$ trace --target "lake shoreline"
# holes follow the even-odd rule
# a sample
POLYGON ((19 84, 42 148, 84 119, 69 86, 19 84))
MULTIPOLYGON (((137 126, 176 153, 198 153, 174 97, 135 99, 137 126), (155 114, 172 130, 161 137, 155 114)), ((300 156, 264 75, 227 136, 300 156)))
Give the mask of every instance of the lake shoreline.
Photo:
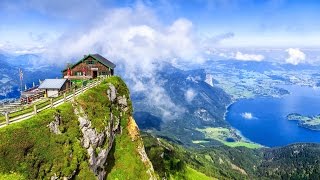
POLYGON ((268 147, 279 147, 297 143, 320 143, 320 136, 318 136, 319 131, 308 129, 301 127, 295 123, 286 119, 286 115, 293 112, 297 112, 309 115, 314 113, 319 114, 318 109, 320 109, 320 89, 316 89, 309 87, 292 85, 294 86, 288 86, 288 90, 294 93, 287 94, 281 97, 263 96, 251 98, 241 98, 232 100, 232 102, 226 106, 226 111, 223 116, 225 121, 227 121, 230 126, 230 128, 235 129, 246 139, 254 143, 261 144, 268 147), (240 115, 245 112, 251 113, 257 118, 246 119, 240 115), (305 104, 312 104, 312 106, 308 106, 305 104), (311 91, 311 93, 307 92, 311 91))

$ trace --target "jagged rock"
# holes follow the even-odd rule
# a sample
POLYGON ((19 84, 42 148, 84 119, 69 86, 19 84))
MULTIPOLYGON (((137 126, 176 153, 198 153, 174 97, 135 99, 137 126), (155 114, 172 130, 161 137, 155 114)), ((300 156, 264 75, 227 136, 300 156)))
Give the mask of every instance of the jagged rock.
POLYGON ((76 173, 76 171, 73 171, 73 172, 70 176, 66 177, 61 177, 57 176, 57 175, 55 172, 53 176, 51 176, 50 180, 56 180, 60 179, 67 180, 72 179, 76 173))
POLYGON ((85 114, 81 107, 79 111, 75 107, 75 114, 78 116, 79 126, 83 135, 82 140, 82 146, 87 149, 89 157, 89 164, 91 169, 99 179, 104 179, 106 174, 105 169, 106 161, 108 154, 112 147, 116 131, 119 129, 120 123, 118 118, 114 117, 112 113, 110 113, 110 119, 108 124, 106 128, 102 132, 98 133, 92 126, 91 122, 85 114), (99 148, 100 152, 96 156, 96 149, 99 148), (108 144, 107 148, 102 148, 103 144, 108 144))
POLYGON ((52 175, 50 179, 53 180, 57 180, 59 178, 56 174, 55 172, 53 176, 52 175))
POLYGON ((104 132, 98 133, 95 129, 91 128, 91 121, 88 120, 84 117, 79 116, 78 119, 80 123, 79 125, 81 130, 83 134, 83 141, 82 139, 83 147, 85 147, 87 149, 91 145, 95 147, 96 147, 102 144, 106 136, 104 132))
POLYGON ((110 83, 107 85, 109 85, 109 89, 107 90, 107 94, 110 101, 113 102, 116 98, 116 94, 117 94, 115 86, 110 83))
POLYGON ((95 159, 95 152, 93 148, 93 147, 90 146, 87 150, 88 153, 90 158, 89 159, 89 163, 91 166, 95 164, 96 160, 95 159))
POLYGON ((127 105, 128 107, 127 102, 127 97, 126 99, 125 95, 117 97, 118 103, 122 110, 126 112, 128 110, 127 105))
POLYGON ((60 113, 59 115, 58 113, 54 115, 54 118, 55 120, 49 123, 48 128, 49 126, 50 132, 51 132, 55 134, 61 134, 61 131, 59 130, 60 120, 61 116, 60 118, 60 113))
MULTIPOLYGON (((116 115, 112 112, 109 113, 108 122, 107 126, 100 132, 96 130, 88 117, 80 106, 74 109, 75 113, 78 117, 79 127, 82 133, 81 144, 87 151, 89 157, 88 162, 91 170, 95 175, 99 179, 105 179, 107 173, 105 169, 107 163, 107 158, 110 150, 111 150, 116 134, 120 132, 121 134, 123 128, 120 124, 120 120, 123 116, 128 110, 128 100, 125 95, 117 97, 117 92, 115 86, 109 83, 108 86, 107 94, 109 101, 111 101, 114 108, 120 111, 120 116, 116 115)), ((156 179, 154 171, 151 163, 144 149, 143 143, 141 143, 137 149, 140 155, 142 161, 147 167, 146 173, 150 175, 150 179, 156 179)), ((139 130, 135 122, 131 116, 129 120, 128 126, 131 139, 134 141, 142 142, 141 138, 139 135, 139 130)))

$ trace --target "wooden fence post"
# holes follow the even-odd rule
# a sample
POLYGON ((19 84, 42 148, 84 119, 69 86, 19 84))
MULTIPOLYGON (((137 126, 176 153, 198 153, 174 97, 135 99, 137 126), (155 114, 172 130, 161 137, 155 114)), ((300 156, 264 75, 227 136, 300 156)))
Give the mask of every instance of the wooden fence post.
POLYGON ((73 100, 75 100, 75 94, 76 90, 74 88, 73 93, 73 100))
POLYGON ((50 98, 51 104, 51 108, 53 108, 53 98, 50 98))
POLYGON ((35 103, 34 108, 34 115, 38 114, 37 113, 37 108, 35 103))
POLYGON ((84 85, 82 83, 81 92, 82 94, 84 90, 84 85))
POLYGON ((63 96, 64 94, 64 102, 66 102, 66 93, 64 92, 63 96))
POLYGON ((6 124, 9 125, 9 112, 5 112, 6 124))

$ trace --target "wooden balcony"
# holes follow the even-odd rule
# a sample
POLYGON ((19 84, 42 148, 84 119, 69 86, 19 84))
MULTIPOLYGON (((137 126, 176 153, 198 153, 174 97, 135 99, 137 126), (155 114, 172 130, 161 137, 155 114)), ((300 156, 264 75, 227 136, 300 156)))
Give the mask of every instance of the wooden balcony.
POLYGON ((85 80, 92 79, 92 76, 64 76, 64 79, 73 80, 85 80))

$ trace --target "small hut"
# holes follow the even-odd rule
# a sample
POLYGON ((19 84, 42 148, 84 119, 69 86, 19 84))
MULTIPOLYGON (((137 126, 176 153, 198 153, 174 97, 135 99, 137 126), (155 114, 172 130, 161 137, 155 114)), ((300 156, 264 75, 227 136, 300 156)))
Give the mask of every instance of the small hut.
POLYGON ((39 90, 43 90, 45 92, 45 96, 48 97, 58 97, 62 90, 63 92, 67 87, 67 79, 45 79, 40 85, 38 88, 39 90))

